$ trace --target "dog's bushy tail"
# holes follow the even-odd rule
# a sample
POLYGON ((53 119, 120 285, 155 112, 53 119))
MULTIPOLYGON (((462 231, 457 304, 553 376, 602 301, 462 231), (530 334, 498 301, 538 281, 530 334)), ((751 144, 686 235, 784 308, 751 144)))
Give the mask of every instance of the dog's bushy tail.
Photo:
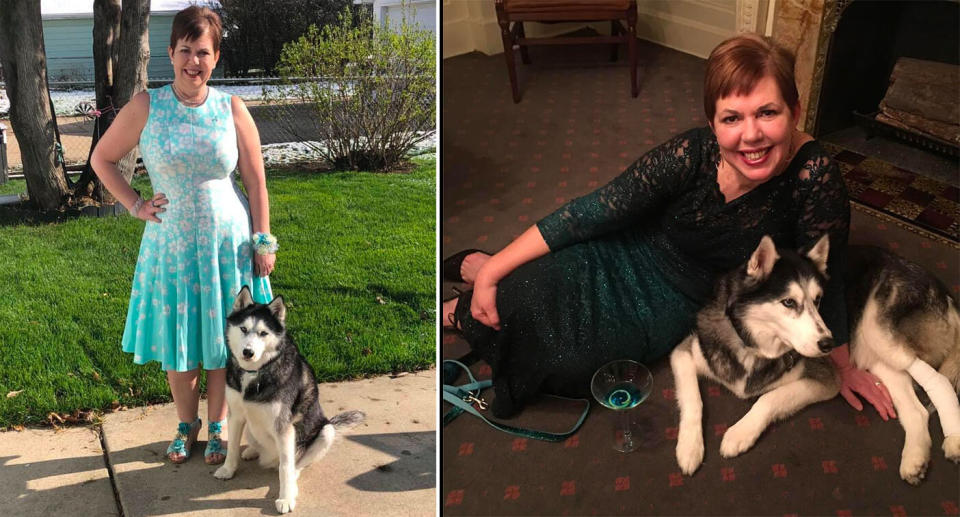
POLYGON ((352 410, 350 411, 346 411, 338 414, 329 419, 330 424, 334 426, 335 429, 348 429, 360 424, 365 420, 366 415, 362 411, 356 410, 352 410))

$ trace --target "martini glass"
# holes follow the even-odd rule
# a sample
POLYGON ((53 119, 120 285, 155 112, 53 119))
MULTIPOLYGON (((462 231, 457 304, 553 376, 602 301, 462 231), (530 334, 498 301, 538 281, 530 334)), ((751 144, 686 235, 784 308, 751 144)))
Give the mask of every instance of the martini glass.
POLYGON ((644 401, 652 391, 653 380, 651 372, 643 364, 630 360, 615 360, 599 368, 595 373, 591 381, 591 392, 595 399, 602 405, 618 413, 613 448, 621 452, 630 452, 636 449, 638 444, 636 427, 631 417, 632 409, 644 401))

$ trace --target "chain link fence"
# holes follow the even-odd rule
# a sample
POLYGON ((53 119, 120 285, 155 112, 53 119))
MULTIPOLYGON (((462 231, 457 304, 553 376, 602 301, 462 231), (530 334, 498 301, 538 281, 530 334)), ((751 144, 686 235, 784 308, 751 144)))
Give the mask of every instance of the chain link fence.
MULTIPOLYGON (((282 144, 324 139, 312 119, 312 109, 309 105, 293 103, 264 102, 264 89, 270 89, 280 80, 276 78, 258 78, 254 79, 211 79, 209 84, 220 90, 242 97, 257 125, 265 153, 274 150, 270 157, 282 163, 287 163, 312 159, 304 155, 303 146, 276 146, 282 144)), ((94 133, 98 128, 98 119, 89 113, 95 108, 103 110, 105 106, 96 106, 93 82, 50 82, 50 88, 58 126, 64 162, 68 171, 80 171, 86 162, 94 133)), ((16 137, 9 119, 9 105, 2 82, 0 84, 0 124, 6 127, 6 165, 12 178, 22 174, 22 163, 16 137)), ((149 87, 155 88, 173 81, 169 79, 150 82, 149 87)))

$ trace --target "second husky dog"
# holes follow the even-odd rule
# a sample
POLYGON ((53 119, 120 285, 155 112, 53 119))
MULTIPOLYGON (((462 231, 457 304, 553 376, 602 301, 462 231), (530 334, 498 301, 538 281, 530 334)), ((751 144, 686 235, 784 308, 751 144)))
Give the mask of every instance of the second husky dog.
POLYGON ((275 502, 278 513, 286 513, 294 509, 298 493, 297 480, 301 470, 322 457, 333 443, 336 428, 350 427, 363 421, 365 415, 359 411, 346 411, 327 420, 318 401, 318 390, 314 372, 285 331, 286 309, 279 295, 268 304, 255 304, 248 288, 243 286, 227 319, 227 340, 230 351, 226 379, 226 397, 229 409, 228 436, 230 446, 224 463, 213 475, 220 479, 232 479, 241 458, 252 459, 259 457, 261 466, 279 467, 279 495, 275 502), (245 429, 249 446, 240 453, 240 439, 245 429))
MULTIPOLYGON (((817 310, 825 283, 829 239, 824 235, 805 255, 778 248, 766 235, 745 265, 719 278, 713 300, 698 313, 695 331, 670 354, 681 418, 676 453, 681 472, 691 475, 703 461, 702 406, 697 377, 704 376, 719 382, 741 398, 760 396, 748 413, 724 433, 719 453, 728 458, 749 450, 770 423, 787 417, 806 406, 835 396, 840 386, 826 354, 837 345, 817 310)), ((851 336, 851 362, 878 375, 890 391, 906 435, 900 469, 902 479, 917 484, 924 475, 930 447, 927 414, 913 390, 911 377, 921 383, 939 410, 946 436, 943 446, 947 459, 960 461, 960 406, 955 395, 960 382, 960 323, 955 302, 940 282, 918 267, 882 250, 851 247, 847 291, 851 336), (929 366, 940 366, 940 374, 929 366)))

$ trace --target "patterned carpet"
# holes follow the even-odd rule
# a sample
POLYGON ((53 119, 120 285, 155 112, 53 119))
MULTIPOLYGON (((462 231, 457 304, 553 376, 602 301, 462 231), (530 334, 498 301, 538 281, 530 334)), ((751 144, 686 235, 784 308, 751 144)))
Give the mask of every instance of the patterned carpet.
MULTIPOLYGON (((751 401, 741 401, 717 385, 703 382, 706 463, 691 477, 681 476, 674 455, 678 419, 668 361, 653 363, 654 394, 635 410, 645 429, 641 450, 626 455, 612 451, 612 413, 595 404, 579 433, 562 444, 520 439, 492 428, 470 415, 463 415, 442 429, 440 509, 446 515, 960 515, 960 469, 942 458, 940 421, 931 418, 932 458, 926 481, 917 488, 906 484, 897 475, 904 432, 898 422, 883 422, 871 408, 859 414, 839 398, 812 406, 765 432, 753 449, 738 458, 722 459, 718 451, 722 433, 748 411, 751 401)), ((532 65, 520 68, 521 104, 512 104, 503 57, 469 54, 442 61, 441 257, 469 247, 497 250, 567 200, 596 189, 653 146, 686 128, 705 125, 701 103, 704 60, 640 41, 640 98, 630 98, 625 61, 607 63, 605 50, 588 47, 531 48, 532 65)), ((883 246, 917 261, 943 279, 954 292, 960 292, 960 256, 955 242, 861 205, 853 204, 851 241, 883 246)), ((577 419, 577 408, 546 397, 506 423, 556 432, 566 430, 577 419)), ((442 333, 441 357, 460 358, 469 348, 456 332, 442 333)), ((479 378, 490 378, 490 367, 480 361, 471 368, 479 378)), ((451 296, 453 284, 443 284, 442 298, 451 296)), ((443 402, 441 414, 451 408, 443 402)))
POLYGON ((851 199, 938 234, 960 243, 960 189, 896 166, 875 158, 866 156, 830 143, 823 143, 824 147, 834 156, 842 170, 851 199))

